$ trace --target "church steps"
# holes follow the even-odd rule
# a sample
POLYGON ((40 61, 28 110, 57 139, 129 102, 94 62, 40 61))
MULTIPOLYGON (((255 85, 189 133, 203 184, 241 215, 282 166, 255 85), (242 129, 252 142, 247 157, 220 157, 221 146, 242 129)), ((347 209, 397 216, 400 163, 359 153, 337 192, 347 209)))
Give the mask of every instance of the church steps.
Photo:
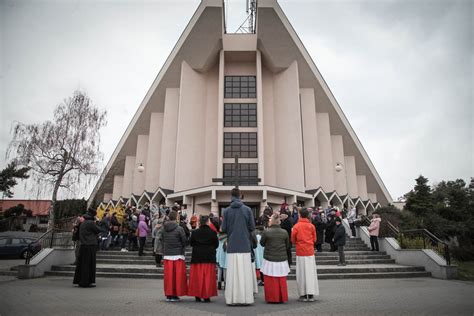
MULTIPOLYGON (((419 267, 392 265, 385 265, 369 264, 369 265, 350 267, 352 266, 338 267, 336 266, 328 268, 318 268, 318 279, 362 278, 391 278, 414 277, 428 277, 432 275, 428 272, 424 271, 424 267, 419 267)), ((163 268, 157 268, 153 266, 149 266, 139 267, 135 266, 115 267, 103 267, 99 264, 97 267, 97 277, 135 278, 146 278, 144 277, 159 279, 163 279, 163 268)), ((73 276, 74 272, 75 266, 71 265, 65 265, 61 266, 53 266, 52 271, 47 272, 46 275, 65 276, 73 276)), ((296 272, 293 266, 287 279, 291 280, 296 278, 296 272)), ((188 270, 189 273, 189 265, 188 270)))
MULTIPOLYGON (((424 271, 424 267, 416 266, 406 266, 391 264, 366 264, 362 265, 349 265, 342 267, 337 266, 323 267, 318 267, 318 274, 343 273, 361 273, 384 272, 393 272, 424 271)), ((153 265, 123 265, 119 267, 108 264, 105 265, 97 264, 97 272, 107 272, 130 273, 163 273, 163 267, 156 267, 153 265)), ((75 265, 57 265, 52 267, 52 271, 75 271, 75 265)), ((290 270, 290 274, 295 273, 296 270, 294 264, 290 270)), ((187 270, 189 271, 190 266, 188 263, 187 270)))
MULTIPOLYGON (((97 259, 97 264, 115 264, 126 265, 130 264, 149 265, 154 265, 156 260, 152 259, 145 259, 140 261, 132 259, 97 259)), ((346 258, 346 263, 349 264, 391 264, 395 263, 395 260, 388 257, 388 259, 372 259, 346 258)), ((320 260, 316 259, 317 265, 335 265, 339 262, 337 258, 330 260, 320 260)), ((293 265, 297 264, 293 260, 293 265)))

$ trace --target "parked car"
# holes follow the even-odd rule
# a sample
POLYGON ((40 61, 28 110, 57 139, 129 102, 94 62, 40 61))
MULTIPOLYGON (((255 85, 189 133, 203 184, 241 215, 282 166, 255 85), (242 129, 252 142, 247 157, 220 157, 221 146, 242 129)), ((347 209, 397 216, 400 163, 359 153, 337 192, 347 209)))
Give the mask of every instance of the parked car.
POLYGON ((22 237, 4 236, 0 236, 0 256, 5 257, 19 257, 25 259, 28 253, 28 247, 30 243, 31 245, 30 250, 33 255, 41 250, 41 244, 32 238, 22 237))

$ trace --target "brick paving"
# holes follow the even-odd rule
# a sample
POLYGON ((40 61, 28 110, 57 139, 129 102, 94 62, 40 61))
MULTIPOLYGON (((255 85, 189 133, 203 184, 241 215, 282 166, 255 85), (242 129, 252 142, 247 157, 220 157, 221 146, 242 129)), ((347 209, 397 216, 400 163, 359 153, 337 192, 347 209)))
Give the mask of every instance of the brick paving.
POLYGON ((98 278, 96 288, 85 289, 72 286, 72 278, 58 277, 51 277, 27 280, 19 280, 13 277, 0 276, 0 315, 123 315, 243 315, 247 316, 258 315, 421 315, 474 315, 474 283, 458 281, 447 281, 430 278, 355 280, 320 280, 321 295, 315 303, 297 303, 296 281, 288 281, 290 302, 283 304, 265 304, 263 297, 262 286, 254 305, 246 307, 229 307, 224 304, 223 291, 219 291, 219 297, 215 298, 212 303, 196 303, 192 297, 185 297, 181 303, 168 303, 164 301, 162 280, 118 279, 98 278))

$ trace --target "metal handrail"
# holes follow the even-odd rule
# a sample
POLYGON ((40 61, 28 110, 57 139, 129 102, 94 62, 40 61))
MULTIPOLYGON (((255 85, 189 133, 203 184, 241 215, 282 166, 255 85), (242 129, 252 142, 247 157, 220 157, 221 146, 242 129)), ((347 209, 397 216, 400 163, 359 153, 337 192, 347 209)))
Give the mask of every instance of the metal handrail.
POLYGON ((400 234, 401 238, 403 238, 403 234, 412 234, 421 233, 421 234, 423 238, 423 248, 427 249, 426 248, 426 241, 425 236, 429 238, 431 242, 437 244, 435 245, 440 244, 444 246, 444 255, 448 266, 451 262, 450 254, 449 245, 445 242, 440 239, 432 233, 426 229, 411 229, 413 230, 409 230, 401 231, 400 234))
POLYGON ((399 234, 401 242, 403 243, 403 238, 404 234, 415 234, 419 233, 422 235, 423 245, 423 249, 427 249, 426 245, 426 241, 425 237, 428 237, 431 241, 434 247, 433 241, 436 245, 439 244, 443 245, 444 255, 447 265, 451 265, 451 256, 449 246, 448 244, 426 229, 409 229, 411 230, 407 230, 399 231, 399 234))
MULTIPOLYGON (((53 248, 55 245, 55 234, 62 233, 71 233, 70 231, 53 228, 48 230, 35 240, 29 243, 28 244, 28 249, 26 255, 25 261, 25 265, 26 265, 30 264, 30 260, 37 254, 33 254, 33 245, 40 243, 42 247, 43 248, 47 247, 48 248, 53 248), (46 243, 42 242, 46 241, 46 243)), ((67 237, 68 239, 72 239, 68 236, 67 237)))
MULTIPOLYGON (((429 238, 432 243, 439 244, 443 245, 444 254, 443 254, 446 260, 447 265, 451 265, 451 256, 449 246, 446 242, 443 241, 427 229, 417 229, 401 230, 394 225, 388 220, 384 220, 384 222, 388 228, 394 236, 392 236, 400 240, 402 247, 404 234, 412 234, 421 233, 423 236, 423 248, 426 249, 426 243, 425 236, 429 238)), ((366 222, 369 221, 370 225, 370 221, 367 216, 362 216, 362 220, 366 222)))

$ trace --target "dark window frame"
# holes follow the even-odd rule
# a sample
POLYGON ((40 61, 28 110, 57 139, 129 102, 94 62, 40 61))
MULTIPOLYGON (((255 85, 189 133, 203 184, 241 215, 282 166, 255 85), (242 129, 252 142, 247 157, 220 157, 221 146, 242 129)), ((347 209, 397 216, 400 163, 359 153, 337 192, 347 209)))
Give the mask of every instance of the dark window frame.
POLYGON ((236 154, 240 158, 248 158, 253 159, 258 158, 258 145, 257 132, 224 132, 223 145, 224 146, 223 155, 224 158, 234 158, 236 154))
POLYGON ((231 98, 246 99, 250 98, 253 99, 257 98, 256 88, 256 76, 224 76, 224 98, 231 99, 231 98))
POLYGON ((252 128, 257 127, 257 103, 224 103, 224 127, 248 127, 252 128))
MULTIPOLYGON (((257 180, 258 176, 258 163, 239 163, 240 171, 240 175, 241 181, 240 179, 239 185, 244 186, 248 186, 259 185, 257 180)), ((235 170, 234 172, 235 163, 223 163, 223 180, 224 178, 223 185, 234 185, 235 183, 231 178, 235 176, 235 170)))

